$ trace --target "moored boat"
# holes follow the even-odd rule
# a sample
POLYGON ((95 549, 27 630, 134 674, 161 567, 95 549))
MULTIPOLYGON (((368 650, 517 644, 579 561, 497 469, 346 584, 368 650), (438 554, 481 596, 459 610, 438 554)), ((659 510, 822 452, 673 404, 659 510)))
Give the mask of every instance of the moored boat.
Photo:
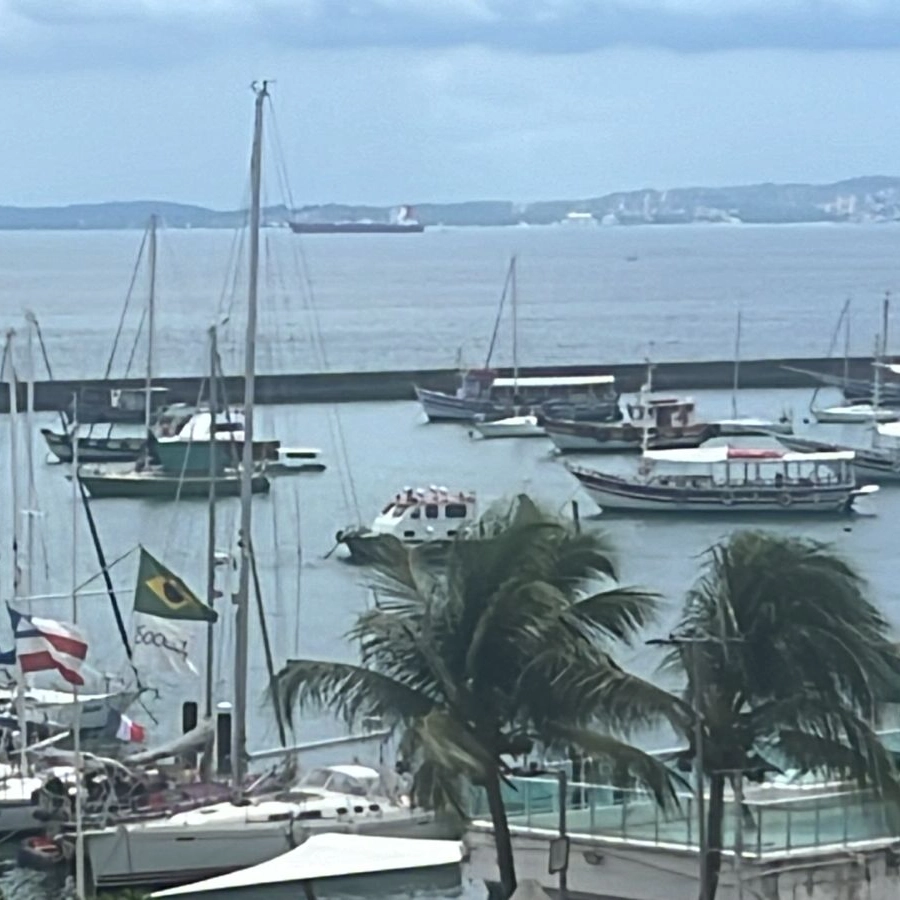
MULTIPOLYGON (((79 468, 78 477, 91 497, 97 499, 123 498, 168 500, 194 498, 208 499, 211 477, 200 473, 180 475, 169 474, 158 467, 117 469, 112 466, 91 468, 79 468)), ((235 497, 241 494, 241 474, 239 469, 227 469, 215 477, 215 492, 218 497, 235 497)), ((252 494, 268 493, 270 486, 269 479, 260 471, 252 476, 252 494)))
MULTIPOLYGON (((209 474, 212 440, 216 440, 216 467, 220 471, 237 466, 242 458, 244 439, 244 417, 242 411, 228 408, 213 415, 209 410, 198 411, 188 419, 173 433, 153 437, 150 442, 151 452, 166 473, 177 475, 184 474, 209 474)), ((278 460, 279 440, 253 440, 253 460, 258 463, 278 460)))
POLYGON ((470 492, 452 492, 444 487, 431 486, 428 490, 405 488, 390 501, 375 518, 371 527, 353 526, 339 531, 336 536, 337 542, 346 546, 353 561, 368 564, 378 561, 389 549, 385 544, 393 544, 397 541, 409 545, 426 544, 439 546, 453 540, 473 524, 477 518, 477 503, 475 494, 470 492))
POLYGON ((514 416, 524 407, 557 418, 596 421, 615 421, 621 418, 614 376, 608 375, 589 375, 498 377, 492 370, 480 369, 467 371, 461 378, 460 385, 454 394, 415 387, 416 394, 429 421, 473 421, 479 416, 489 420, 514 416))
POLYGON ((274 458, 266 459, 264 466, 264 472, 272 474, 283 475, 325 471, 326 466, 321 457, 321 450, 317 448, 292 448, 278 447, 274 458))
POLYGON ((863 424, 875 422, 885 423, 890 422, 896 422, 900 417, 900 411, 883 407, 876 407, 869 403, 862 403, 849 405, 820 408, 812 408, 811 412, 816 421, 821 424, 863 424))
POLYGON ((475 420, 472 424, 473 431, 478 433, 484 439, 539 437, 545 437, 546 433, 537 416, 531 415, 521 415, 495 420, 475 420))
POLYGON ((459 838, 459 827, 456 821, 408 806, 408 799, 388 797, 378 772, 360 764, 312 769, 296 786, 273 796, 249 798, 241 805, 223 802, 164 818, 89 830, 84 833, 84 845, 95 887, 104 888, 150 885, 163 886, 218 875, 270 860, 316 834, 332 832, 412 838, 459 838))
MULTIPOLYGON (((95 437, 91 435, 79 436, 77 440, 77 449, 79 460, 84 463, 101 462, 135 462, 146 450, 147 442, 145 437, 95 437)), ((72 463, 74 456, 74 440, 71 432, 59 433, 47 428, 42 428, 41 433, 45 440, 51 454, 61 463, 72 463)))
POLYGON ((863 477, 878 482, 900 482, 900 423, 892 422, 880 424, 869 430, 866 442, 858 444, 841 444, 824 441, 809 437, 779 437, 779 441, 790 449, 801 452, 850 452, 854 453, 853 468, 859 477, 863 477))
POLYGON ((731 514, 735 513, 830 514, 849 512, 857 498, 878 490, 873 484, 857 488, 852 464, 855 454, 848 450, 806 453, 780 449, 754 449, 723 446, 709 446, 688 450, 646 451, 637 474, 626 477, 569 465, 568 469, 603 510, 626 510, 657 512, 731 514))

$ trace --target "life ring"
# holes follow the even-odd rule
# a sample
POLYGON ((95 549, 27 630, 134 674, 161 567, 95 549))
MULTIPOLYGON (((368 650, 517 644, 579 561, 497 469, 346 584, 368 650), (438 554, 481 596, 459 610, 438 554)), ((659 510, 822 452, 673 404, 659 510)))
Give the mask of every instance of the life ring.
POLYGON ((779 496, 778 501, 779 505, 785 508, 789 507, 792 503, 792 499, 790 495, 786 493, 784 493, 779 496))

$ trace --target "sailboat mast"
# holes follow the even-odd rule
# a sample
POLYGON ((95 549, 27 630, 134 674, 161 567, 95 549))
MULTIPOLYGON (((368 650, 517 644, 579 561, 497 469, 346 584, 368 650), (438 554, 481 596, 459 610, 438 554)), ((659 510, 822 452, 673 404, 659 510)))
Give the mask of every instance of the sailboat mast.
POLYGON ((20 513, 18 454, 18 395, 14 343, 15 331, 11 328, 7 333, 5 353, 9 368, 10 428, 10 448, 9 452, 11 484, 12 534, 13 598, 18 600, 21 595, 20 563, 19 558, 20 513))
POLYGON ((851 341, 851 316, 850 314, 851 300, 849 297, 845 304, 843 313, 845 317, 844 326, 844 352, 843 375, 843 384, 845 391, 849 382, 849 365, 851 341))
POLYGON ((257 335, 257 312, 263 118, 268 81, 255 85, 255 116, 251 163, 251 190, 249 262, 248 309, 245 349, 244 437, 241 478, 241 517, 240 540, 241 556, 238 591, 236 601, 234 716, 232 740, 232 768, 236 796, 240 797, 246 768, 246 731, 248 652, 249 602, 252 543, 251 531, 252 514, 253 442, 256 339, 257 335))
POLYGON ((886 362, 887 356, 889 325, 890 303, 890 292, 886 290, 883 302, 882 315, 882 338, 880 354, 882 363, 886 362))
MULTIPOLYGON (((214 324, 210 329, 210 364, 209 401, 211 421, 210 429, 208 511, 207 582, 207 606, 214 608, 216 593, 215 585, 216 565, 215 545, 216 539, 216 507, 217 441, 215 429, 218 404, 217 377, 217 330, 214 324)), ((206 664, 204 711, 206 719, 212 718, 214 645, 214 623, 208 622, 207 629, 206 664)))
POLYGON ((732 417, 737 419, 737 396, 739 388, 740 356, 742 321, 742 313, 738 309, 737 316, 735 347, 735 356, 733 374, 733 380, 731 404, 732 408, 732 417))
POLYGON ((518 345, 517 304, 517 260, 515 255, 512 255, 510 263, 510 283, 512 315, 512 351, 513 373, 513 399, 516 400, 518 393, 518 378, 519 372, 517 343, 518 345))
POLYGON ((35 379, 34 350, 34 326, 31 316, 26 316, 28 322, 27 343, 27 370, 25 424, 25 438, 27 489, 27 508, 25 512, 26 546, 26 563, 23 582, 23 592, 30 598, 33 593, 34 547, 34 518, 37 513, 37 501, 35 485, 33 438, 34 384, 35 379))
POLYGON ((154 348, 156 285, 157 253, 157 217, 154 213, 150 218, 149 227, 149 285, 146 383, 145 410, 145 425, 148 433, 152 423, 152 412, 151 391, 153 375, 153 358, 154 348))

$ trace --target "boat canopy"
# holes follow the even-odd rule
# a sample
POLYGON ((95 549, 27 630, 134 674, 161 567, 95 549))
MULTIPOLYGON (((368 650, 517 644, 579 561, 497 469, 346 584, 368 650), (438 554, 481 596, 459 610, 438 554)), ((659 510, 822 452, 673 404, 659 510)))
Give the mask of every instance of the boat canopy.
POLYGON ((501 377, 493 379, 492 386, 498 388, 518 388, 522 389, 552 387, 589 387, 599 385, 610 385, 615 383, 615 377, 611 375, 588 375, 582 376, 572 375, 570 376, 532 376, 515 378, 509 377, 501 377))
POLYGON ((788 463, 793 462, 816 463, 825 463, 854 460, 854 451, 844 450, 813 452, 798 452, 776 449, 737 448, 726 446, 708 447, 647 451, 643 454, 646 459, 658 462, 710 464, 734 461, 765 463, 788 463))
POLYGON ((325 879, 459 864, 463 858, 463 844, 456 841, 364 836, 351 834, 328 833, 312 836, 298 847, 269 861, 229 874, 153 893, 150 897, 190 896, 211 891, 222 891, 266 885, 285 884, 325 879))

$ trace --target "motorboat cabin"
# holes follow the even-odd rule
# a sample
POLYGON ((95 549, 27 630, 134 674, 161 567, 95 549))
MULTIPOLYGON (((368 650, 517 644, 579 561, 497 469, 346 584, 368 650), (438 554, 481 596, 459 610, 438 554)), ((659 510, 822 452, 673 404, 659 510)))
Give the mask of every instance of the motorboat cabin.
POLYGON ((338 531, 336 541, 346 545, 354 561, 371 563, 377 560, 385 538, 395 538, 404 544, 410 545, 447 543, 463 533, 475 523, 478 513, 476 497, 473 492, 450 491, 445 487, 430 486, 427 490, 406 487, 392 498, 375 518, 370 527, 357 526, 338 531))
POLYGON ((451 492, 445 487, 432 487, 427 490, 406 488, 394 497, 374 520, 370 530, 377 534, 392 534, 407 543, 418 543, 428 541, 453 539, 463 530, 474 522, 477 516, 477 506, 475 493, 451 492))

